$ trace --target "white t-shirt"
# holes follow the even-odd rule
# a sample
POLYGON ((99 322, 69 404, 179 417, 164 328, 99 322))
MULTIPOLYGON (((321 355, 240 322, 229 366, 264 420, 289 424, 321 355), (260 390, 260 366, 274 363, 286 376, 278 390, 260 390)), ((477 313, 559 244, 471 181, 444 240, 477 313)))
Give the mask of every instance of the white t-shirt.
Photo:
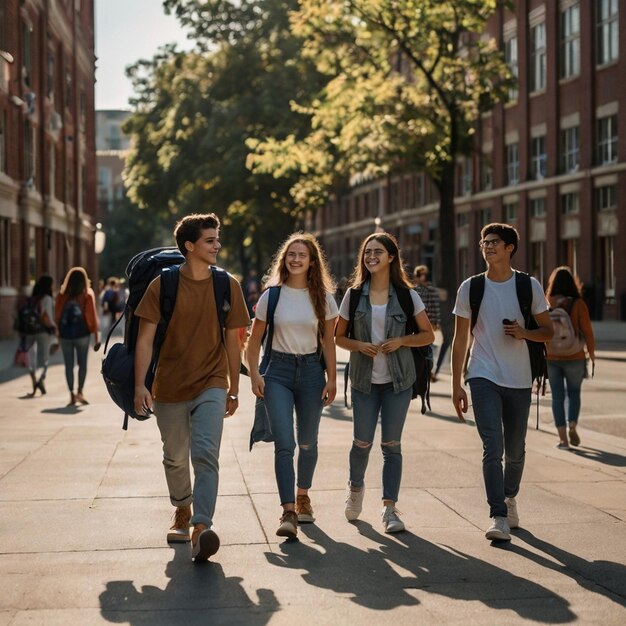
MULTIPOLYGON (((532 380, 528 348, 525 341, 505 335, 502 323, 503 319, 517 320, 518 324, 524 328, 524 322, 517 297, 515 273, 505 282, 494 282, 485 276, 485 288, 476 323, 473 332, 473 340, 467 372, 467 379, 476 378, 485 378, 500 386, 518 389, 532 387, 532 380)), ((471 319, 471 309, 469 301, 470 279, 466 279, 459 288, 453 313, 460 317, 471 319)), ((549 306, 541 286, 535 278, 531 277, 532 295, 531 313, 536 315, 547 311, 549 306)))
MULTIPOLYGON (((387 304, 381 305, 371 305, 372 311, 372 324, 371 331, 372 343, 379 345, 385 341, 385 321, 387 304)), ((373 360, 373 365, 371 382, 374 384, 381 384, 392 382, 392 378, 388 366, 387 355, 379 351, 373 360)), ((344 319, 349 320, 350 293, 351 289, 348 289, 342 301, 339 312, 340 316, 344 319)), ((414 289, 408 290, 411 295, 414 309, 414 316, 419 314, 425 307, 419 295, 414 289)))
MULTIPOLYGON (((318 321, 310 298, 308 289, 296 289, 282 284, 278 302, 274 316, 274 332, 272 344, 272 350, 286 353, 303 355, 317 352, 318 343, 317 339, 318 321)), ((257 304, 255 316, 260 320, 266 323, 269 294, 269 289, 263 292, 257 304)), ((327 292, 326 297, 326 321, 337 317, 338 312, 337 305, 333 296, 327 292)))

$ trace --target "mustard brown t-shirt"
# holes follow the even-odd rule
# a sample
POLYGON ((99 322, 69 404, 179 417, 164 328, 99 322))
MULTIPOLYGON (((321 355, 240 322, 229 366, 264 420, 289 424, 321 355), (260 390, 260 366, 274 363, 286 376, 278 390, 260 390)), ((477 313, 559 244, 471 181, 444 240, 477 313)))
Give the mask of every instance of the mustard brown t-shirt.
MULTIPOLYGON (((228 388, 228 362, 225 348, 221 339, 214 294, 212 273, 207 279, 197 280, 191 279, 181 272, 175 306, 162 347, 152 392, 155 400, 165 403, 174 403, 192 400, 208 388, 228 388)), ((250 321, 240 285, 236 279, 230 275, 231 307, 226 317, 226 329, 248 327, 250 321)), ((150 284, 135 312, 138 317, 157 323, 160 319, 160 277, 156 277, 150 284)))

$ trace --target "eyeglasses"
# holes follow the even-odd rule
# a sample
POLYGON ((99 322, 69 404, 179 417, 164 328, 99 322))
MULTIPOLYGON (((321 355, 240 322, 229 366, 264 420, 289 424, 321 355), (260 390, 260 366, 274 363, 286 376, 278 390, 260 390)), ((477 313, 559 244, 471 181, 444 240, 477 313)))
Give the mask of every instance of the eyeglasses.
POLYGON ((503 241, 504 240, 497 238, 492 239, 479 241, 479 248, 485 249, 491 247, 495 248, 499 243, 503 241))

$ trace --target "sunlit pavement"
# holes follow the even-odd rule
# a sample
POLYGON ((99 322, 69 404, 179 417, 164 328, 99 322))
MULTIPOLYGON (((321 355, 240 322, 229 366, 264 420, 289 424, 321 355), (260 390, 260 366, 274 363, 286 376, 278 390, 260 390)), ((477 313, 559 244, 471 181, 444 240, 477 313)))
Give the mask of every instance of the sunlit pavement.
MULTIPOLYGON (((483 538, 488 522, 481 470, 481 445, 470 414, 465 425, 452 416, 447 369, 432 389, 432 411, 424 416, 413 402, 403 437, 404 470, 399 505, 407 532, 385 536, 380 520, 381 455, 378 437, 372 448, 363 513, 357 523, 347 523, 343 513, 351 432, 350 412, 344 408, 341 392, 322 418, 317 469, 311 496, 317 522, 300 528, 299 541, 284 541, 275 536, 280 510, 273 472, 273 448, 266 443, 247 450, 254 403, 247 380, 242 378, 241 407, 226 423, 221 454, 221 482, 215 522, 222 548, 208 565, 192 564, 189 545, 168 546, 165 539, 172 512, 163 475, 159 435, 154 419, 121 429, 122 415, 109 399, 99 374, 100 356, 91 352, 86 392, 88 407, 66 407, 69 398, 58 356, 47 377, 47 395, 28 398, 30 380, 23 370, 2 368, 0 484, 0 624, 297 624, 457 624, 578 623, 582 624, 626 624, 626 439, 587 427, 602 416, 618 421, 623 412, 626 365, 620 343, 600 352, 595 380, 584 382, 579 449, 556 450, 548 395, 540 400, 538 431, 534 403, 529 422, 525 475, 518 501, 521 522, 510 543, 498 546, 483 538)), ((13 347, 3 342, 5 363, 13 347)))

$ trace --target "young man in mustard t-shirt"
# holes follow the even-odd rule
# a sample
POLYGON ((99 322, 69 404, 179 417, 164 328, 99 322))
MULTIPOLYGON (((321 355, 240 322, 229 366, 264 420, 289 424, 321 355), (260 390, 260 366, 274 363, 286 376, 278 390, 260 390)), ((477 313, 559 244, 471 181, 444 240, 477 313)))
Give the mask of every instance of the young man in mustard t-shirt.
POLYGON ((151 282, 135 312, 140 319, 135 358, 135 411, 148 414, 154 409, 163 444, 163 461, 171 502, 176 507, 175 520, 167 536, 169 542, 189 542, 189 524, 194 526, 192 537, 192 558, 197 562, 206 560, 218 551, 220 539, 212 527, 218 489, 219 455, 224 418, 234 414, 238 406, 240 356, 239 329, 248 326, 250 321, 240 285, 234 277, 230 276, 230 308, 226 317, 224 342, 222 340, 212 281, 211 265, 215 265, 221 245, 219 241, 219 219, 213 214, 186 216, 177 223, 174 233, 178 247, 186 260, 181 266, 175 305, 161 350, 151 395, 144 383, 151 359, 153 342, 160 317, 160 276, 151 282), (192 489, 189 461, 190 456, 194 472, 194 484, 192 489))

